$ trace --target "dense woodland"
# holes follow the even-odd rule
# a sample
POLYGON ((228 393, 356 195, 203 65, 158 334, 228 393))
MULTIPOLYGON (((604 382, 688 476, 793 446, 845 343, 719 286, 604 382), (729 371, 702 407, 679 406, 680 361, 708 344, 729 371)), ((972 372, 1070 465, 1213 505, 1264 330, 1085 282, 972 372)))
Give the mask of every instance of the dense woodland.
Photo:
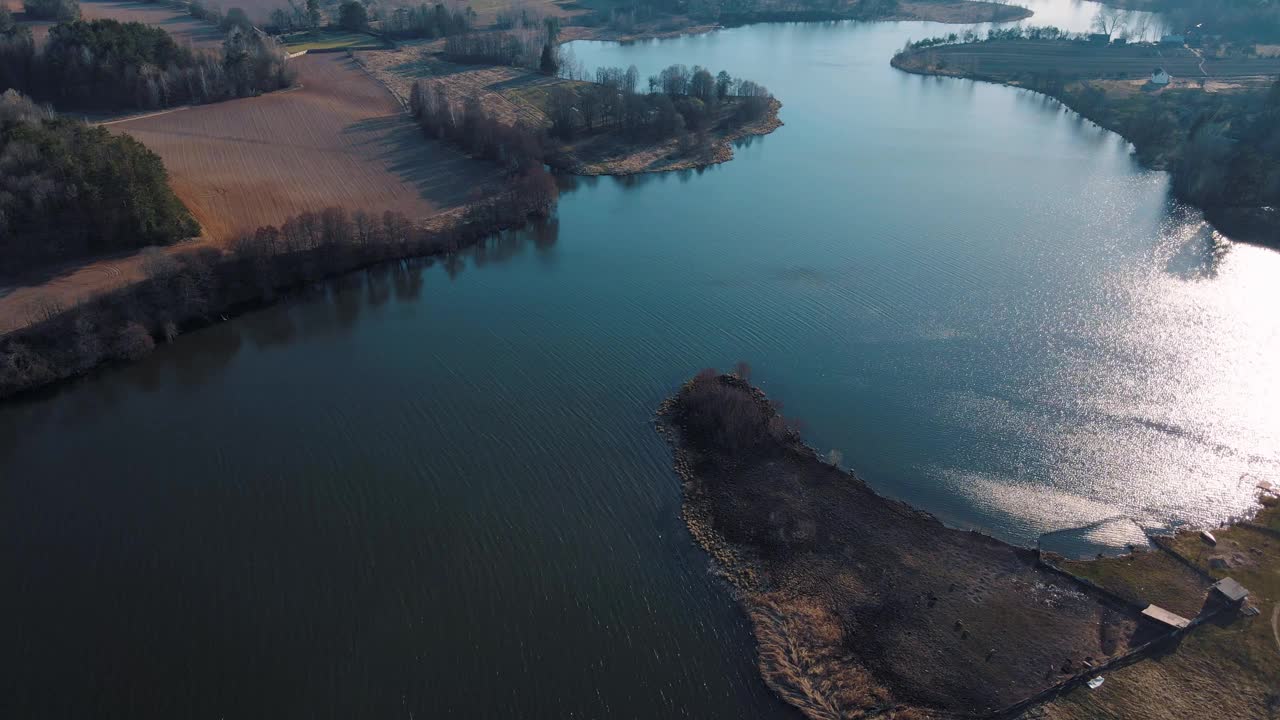
POLYGON ((159 157, 129 136, 112 136, 106 129, 60 117, 10 90, 0 97, 0 275, 7 275, 36 264, 173 242, 198 235, 198 225, 169 187, 166 172, 159 157))
POLYGON ((1167 167, 1171 172, 1174 192, 1178 197, 1205 208, 1280 206, 1280 81, 1273 83, 1267 92, 1207 93, 1194 89, 1167 90, 1158 94, 1139 94, 1120 99, 1111 99, 1101 90, 1086 83, 1065 83, 1055 78, 1043 78, 1039 89, 1061 99, 1068 105, 1105 126, 1118 131, 1134 144, 1138 157, 1149 163, 1167 167))
POLYGON ((54 103, 59 109, 90 110, 149 109, 247 96, 287 87, 293 82, 284 51, 272 39, 238 25, 231 26, 221 52, 197 51, 178 45, 165 30, 138 23, 120 23, 114 20, 76 21, 55 24, 42 48, 37 48, 29 33, 20 28, 0 35, 0 88, 14 88, 37 100, 54 103))

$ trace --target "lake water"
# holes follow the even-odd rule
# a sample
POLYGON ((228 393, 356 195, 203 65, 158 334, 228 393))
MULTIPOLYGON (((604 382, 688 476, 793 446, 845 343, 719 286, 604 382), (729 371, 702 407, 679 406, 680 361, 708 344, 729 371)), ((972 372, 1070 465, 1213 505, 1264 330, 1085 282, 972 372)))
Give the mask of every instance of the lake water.
POLYGON ((677 60, 765 82, 785 102, 782 130, 739 148, 734 162, 700 173, 581 181, 563 196, 557 220, 454 262, 395 266, 349 277, 307 297, 187 336, 143 361, 0 410, 0 717, 305 718, 483 716, 586 717, 794 717, 757 679, 748 626, 679 521, 679 485, 650 419, 658 403, 697 369, 745 360, 819 449, 836 449, 877 488, 961 525, 1029 545, 1046 532, 1075 548, 1115 548, 1177 523, 1212 524, 1249 510, 1255 482, 1280 479, 1280 254, 1215 238, 1195 215, 1168 202, 1166 176, 1137 167, 1123 142, 1040 97, 1008 88, 899 74, 887 62, 903 41, 952 31, 939 25, 846 23, 751 26, 699 37, 624 46, 580 42, 574 49, 586 66, 636 64, 645 75, 677 60))

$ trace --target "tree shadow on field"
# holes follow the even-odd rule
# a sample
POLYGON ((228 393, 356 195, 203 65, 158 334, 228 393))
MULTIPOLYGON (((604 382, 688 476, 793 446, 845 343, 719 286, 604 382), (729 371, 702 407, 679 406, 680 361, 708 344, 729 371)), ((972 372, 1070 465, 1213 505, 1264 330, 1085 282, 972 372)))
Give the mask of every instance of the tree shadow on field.
POLYGON ((352 146, 364 152, 417 191, 419 196, 437 206, 454 206, 466 201, 473 190, 500 177, 498 169, 488 163, 470 158, 437 140, 426 138, 415 124, 404 116, 392 115, 359 121, 344 128, 343 134, 355 136, 352 146))

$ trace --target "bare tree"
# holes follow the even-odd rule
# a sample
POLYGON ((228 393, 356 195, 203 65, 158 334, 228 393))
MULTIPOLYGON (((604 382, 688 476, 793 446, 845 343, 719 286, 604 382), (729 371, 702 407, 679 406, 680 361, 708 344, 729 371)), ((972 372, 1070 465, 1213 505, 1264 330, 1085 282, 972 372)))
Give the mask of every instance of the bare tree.
POLYGON ((1097 32, 1107 35, 1109 40, 1118 33, 1123 32, 1126 24, 1126 15, 1123 11, 1104 5, 1092 19, 1092 28, 1097 32))

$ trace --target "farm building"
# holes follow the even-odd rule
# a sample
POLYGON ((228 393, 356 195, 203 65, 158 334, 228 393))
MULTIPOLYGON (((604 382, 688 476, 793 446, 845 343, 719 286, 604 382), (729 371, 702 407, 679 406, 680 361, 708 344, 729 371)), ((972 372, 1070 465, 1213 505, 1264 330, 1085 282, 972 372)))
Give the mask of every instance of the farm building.
POLYGON ((1164 86, 1168 85, 1171 79, 1170 75, 1162 68, 1155 68, 1152 73, 1150 80, 1151 83, 1158 86, 1164 86))
POLYGON ((1235 580, 1229 577, 1218 581, 1211 586, 1211 590, 1221 599, 1233 604, 1240 604, 1248 597, 1248 590, 1235 580))
POLYGON ((1182 34, 1169 34, 1161 36, 1160 40, 1160 44, 1165 45, 1183 45, 1186 41, 1186 36, 1182 34))

